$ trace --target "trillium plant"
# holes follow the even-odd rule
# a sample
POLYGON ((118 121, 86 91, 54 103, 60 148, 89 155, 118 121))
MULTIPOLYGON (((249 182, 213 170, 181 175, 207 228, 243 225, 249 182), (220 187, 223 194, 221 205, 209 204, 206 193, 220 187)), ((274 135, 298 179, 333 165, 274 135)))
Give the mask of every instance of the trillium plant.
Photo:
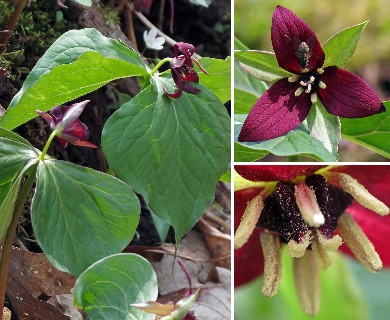
POLYGON ((263 274, 262 293, 269 298, 277 294, 282 275, 281 253, 284 249, 293 260, 293 271, 297 295, 303 311, 310 316, 316 315, 320 309, 320 291, 319 270, 326 270, 332 263, 329 253, 340 250, 355 257, 369 272, 377 272, 384 266, 390 266, 388 250, 383 241, 386 237, 389 220, 388 180, 390 176, 390 169, 386 166, 307 166, 303 165, 291 166, 261 166, 239 165, 234 167, 238 174, 235 180, 235 224, 236 230, 234 242, 235 252, 235 286, 240 286, 263 274))
MULTIPOLYGON (((313 30, 293 12, 278 5, 272 18, 271 37, 274 54, 262 51, 242 50, 235 52, 235 59, 240 63, 240 67, 251 76, 272 84, 252 106, 247 106, 245 110, 239 109, 236 121, 236 136, 238 155, 243 158, 243 149, 253 153, 255 158, 259 158, 271 152, 277 155, 288 155, 307 154, 319 160, 332 161, 339 161, 338 146, 341 137, 360 142, 341 129, 344 124, 347 129, 355 123, 361 126, 366 122, 365 130, 369 133, 371 123, 379 124, 387 115, 386 108, 372 88, 360 77, 344 69, 345 64, 349 61, 355 49, 360 34, 367 22, 344 30, 332 37, 322 47, 313 30), (366 118, 354 123, 354 118, 366 118), (341 123, 338 117, 345 118, 341 123), (245 112, 249 111, 246 117, 245 112), (288 148, 291 143, 292 148, 288 148)), ((383 154, 387 155, 387 145, 371 141, 367 143, 360 143, 383 154)), ((244 90, 238 90, 238 100, 244 97, 244 90)))
MULTIPOLYGON (((78 277, 74 291, 74 304, 84 310, 89 319, 155 319, 156 315, 135 306, 156 301, 158 292, 156 275, 149 261, 136 254, 121 253, 133 238, 140 218, 140 204, 135 192, 143 197, 152 214, 160 238, 163 242, 170 227, 174 229, 176 244, 195 225, 208 205, 213 201, 216 183, 229 168, 230 156, 230 120, 224 104, 230 99, 229 60, 194 58, 195 46, 183 42, 173 45, 174 56, 163 59, 155 65, 146 64, 140 54, 119 41, 105 37, 94 29, 70 30, 57 39, 37 63, 0 119, 0 236, 3 246, 0 268, 0 306, 4 305, 8 268, 15 232, 26 198, 32 195, 30 210, 34 236, 47 258, 54 267, 78 277), (85 99, 74 100, 114 80, 136 76, 142 90, 112 114, 105 123, 99 145, 92 144, 88 127, 78 119, 82 113, 93 112, 93 103, 85 99), (61 150, 71 147, 101 148, 110 168, 109 174, 54 158, 47 153, 52 143, 58 143, 61 150), (52 130, 43 150, 39 150, 12 130, 39 115, 52 130), (158 70, 165 63, 170 63, 171 72, 158 70), (206 71, 216 66, 224 66, 219 73, 206 71), (198 76, 198 70, 206 77, 198 76)), ((181 319, 188 313, 187 319, 196 319, 189 310, 199 295, 198 291, 189 294, 168 313, 166 319, 181 319)), ((154 49, 158 49, 153 29, 145 38, 154 49)))

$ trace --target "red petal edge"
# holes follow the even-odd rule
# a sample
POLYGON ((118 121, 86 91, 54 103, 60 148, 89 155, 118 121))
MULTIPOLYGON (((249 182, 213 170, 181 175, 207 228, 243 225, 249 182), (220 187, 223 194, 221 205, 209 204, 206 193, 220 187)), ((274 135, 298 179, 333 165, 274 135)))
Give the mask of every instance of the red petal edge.
POLYGON ((289 181, 300 175, 308 175, 312 174, 316 171, 325 166, 317 165, 253 165, 236 165, 234 167, 238 174, 239 174, 244 178, 251 181, 289 181))

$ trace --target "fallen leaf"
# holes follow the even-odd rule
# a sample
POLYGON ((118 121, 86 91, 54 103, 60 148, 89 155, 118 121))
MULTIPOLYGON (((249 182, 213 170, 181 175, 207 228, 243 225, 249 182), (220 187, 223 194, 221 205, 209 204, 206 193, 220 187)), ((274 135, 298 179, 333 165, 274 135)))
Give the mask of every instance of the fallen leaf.
POLYGON ((43 293, 47 296, 53 296, 59 294, 71 293, 71 289, 73 288, 76 279, 73 275, 57 270, 52 266, 43 253, 34 253, 24 250, 16 248, 13 248, 9 268, 9 275, 15 283, 22 287, 28 292, 33 295, 43 293))
POLYGON ((231 239, 230 235, 225 234, 221 232, 217 229, 209 224, 207 220, 203 216, 197 224, 199 228, 202 232, 206 240, 208 246, 213 255, 213 257, 217 259, 216 262, 218 266, 223 267, 230 269, 231 267, 231 239))

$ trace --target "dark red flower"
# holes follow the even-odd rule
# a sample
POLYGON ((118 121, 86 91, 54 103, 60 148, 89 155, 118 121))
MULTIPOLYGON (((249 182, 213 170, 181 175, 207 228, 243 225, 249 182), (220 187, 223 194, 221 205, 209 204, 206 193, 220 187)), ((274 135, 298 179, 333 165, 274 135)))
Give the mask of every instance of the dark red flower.
MULTIPOLYGON (((237 180, 235 185, 239 187, 234 196, 235 210, 235 228, 240 230, 236 230, 234 260, 235 258, 235 287, 244 284, 264 273, 263 293, 268 296, 276 294, 280 276, 280 263, 278 257, 281 245, 286 244, 288 253, 294 258, 294 264, 315 267, 309 271, 318 275, 318 269, 325 269, 332 263, 326 251, 334 251, 341 245, 341 250, 355 257, 371 272, 377 271, 383 266, 390 267, 389 247, 386 240, 390 231, 389 198, 390 167, 386 166, 342 166, 338 167, 298 166, 256 166, 238 165, 234 168, 245 180, 237 180), (257 200, 262 206, 252 206, 257 200), (249 223, 251 214, 257 217, 249 223), (254 208, 261 209, 254 213, 254 208), (362 186, 368 189, 370 194, 362 186), (341 238, 346 244, 342 244, 341 238)), ((301 299, 305 285, 297 285, 297 292, 305 312, 312 315, 318 312, 319 304, 308 305, 306 301, 315 301, 308 299, 301 299)))
POLYGON ((57 137, 59 144, 62 148, 66 148, 70 142, 73 145, 95 148, 97 147, 87 140, 89 139, 89 131, 87 126, 78 119, 78 118, 84 109, 89 100, 87 100, 82 102, 74 104, 70 106, 59 106, 51 109, 49 113, 37 110, 37 112, 50 126, 51 130, 56 131, 57 137))
POLYGON ((330 114, 346 118, 361 118, 384 112, 385 108, 376 94, 363 79, 352 73, 341 69, 335 66, 330 66, 322 69, 325 59, 325 55, 313 30, 301 19, 291 11, 278 5, 272 18, 271 39, 277 61, 280 67, 294 74, 293 76, 279 80, 264 93, 255 104, 246 119, 238 138, 242 142, 251 142, 267 140, 282 136, 299 125, 307 116, 313 103, 319 99, 330 114))
POLYGON ((198 75, 194 68, 193 62, 195 62, 204 73, 208 74, 206 70, 201 66, 197 59, 193 56, 195 52, 195 48, 192 44, 181 42, 179 42, 174 45, 174 51, 175 57, 171 59, 170 64, 172 77, 174 81, 178 88, 178 91, 172 94, 168 93, 164 88, 164 92, 169 96, 173 98, 179 98, 182 94, 183 90, 187 92, 195 94, 201 91, 197 88, 193 87, 190 82, 198 83, 199 79, 198 75), (179 49, 184 55, 179 55, 179 49))

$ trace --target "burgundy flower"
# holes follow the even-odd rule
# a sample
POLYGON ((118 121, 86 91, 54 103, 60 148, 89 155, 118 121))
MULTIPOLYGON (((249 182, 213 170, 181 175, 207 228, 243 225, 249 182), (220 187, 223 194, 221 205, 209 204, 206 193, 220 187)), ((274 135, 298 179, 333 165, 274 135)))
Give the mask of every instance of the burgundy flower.
POLYGON ((305 312, 312 315, 319 311, 319 300, 316 294, 319 289, 318 269, 325 269, 332 263, 327 251, 341 250, 356 257, 369 271, 376 272, 384 266, 390 267, 390 259, 389 248, 386 240, 390 231, 389 198, 390 167, 386 166, 343 166, 337 167, 315 166, 238 166, 234 168, 244 179, 235 181, 240 190, 235 191, 235 225, 236 229, 235 242, 235 286, 241 285, 264 273, 264 278, 262 291, 267 297, 276 294, 281 275, 280 247, 286 245, 287 251, 294 259, 294 273, 298 297, 305 312), (310 274, 311 280, 307 278, 304 274, 310 274), (369 193, 362 185, 368 188, 369 193))
POLYGON ((278 5, 273 16, 271 32, 271 40, 278 63, 280 67, 294 74, 290 77, 279 80, 268 89, 255 104, 246 119, 238 138, 242 142, 252 142, 266 140, 282 136, 299 125, 307 116, 313 103, 319 99, 330 114, 346 118, 361 118, 384 112, 385 108, 376 94, 361 78, 354 74, 334 66, 330 66, 322 69, 325 59, 325 55, 313 30, 301 19, 291 11, 278 5))
POLYGON ((88 100, 74 104, 70 106, 59 106, 54 108, 48 113, 37 110, 37 112, 50 126, 51 130, 56 131, 59 143, 62 148, 66 148, 70 142, 73 145, 95 148, 97 147, 87 140, 89 139, 89 131, 86 125, 79 120, 78 118, 84 109, 89 100, 88 100))
POLYGON ((199 78, 197 73, 194 69, 193 62, 195 62, 204 73, 208 74, 206 70, 201 66, 197 59, 193 56, 195 52, 195 48, 192 44, 181 42, 179 42, 174 45, 174 51, 175 57, 170 61, 171 71, 172 77, 174 81, 178 88, 178 91, 172 94, 168 93, 164 88, 164 92, 169 96, 173 98, 179 98, 182 94, 183 90, 187 92, 195 94, 201 91, 197 88, 193 87, 190 83, 191 82, 199 83, 199 78), (179 48, 183 55, 178 55, 179 48))

